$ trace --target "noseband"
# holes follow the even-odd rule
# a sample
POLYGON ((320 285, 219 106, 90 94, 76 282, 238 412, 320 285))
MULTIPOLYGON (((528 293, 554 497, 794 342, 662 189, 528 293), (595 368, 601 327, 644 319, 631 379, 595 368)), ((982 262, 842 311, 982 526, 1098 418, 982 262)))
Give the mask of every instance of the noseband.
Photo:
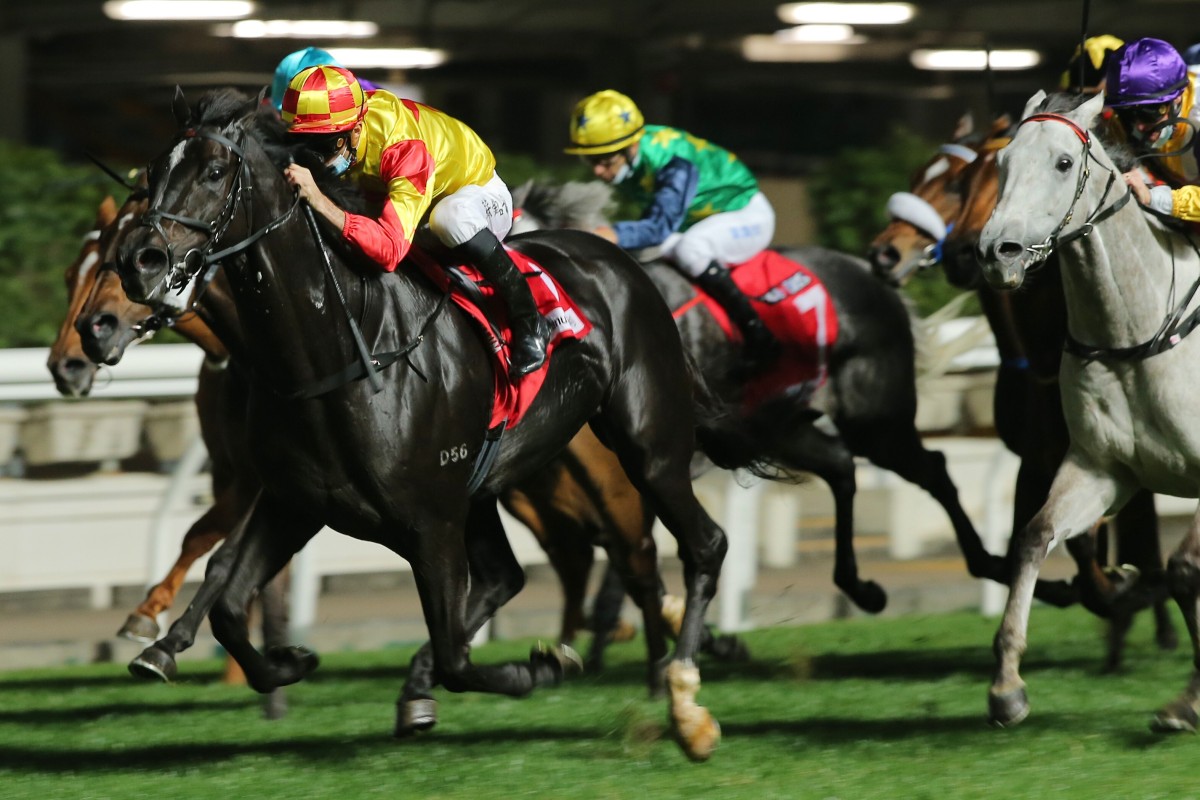
POLYGON ((1038 113, 1028 117, 1018 124, 1018 129, 1028 122, 1057 122, 1067 125, 1082 143, 1082 163, 1072 201, 1065 215, 1051 233, 1039 244, 1030 245, 1027 249, 1034 258, 1025 270, 1030 270, 1044 263, 1056 246, 1087 236, 1095 225, 1113 215, 1127 204, 1133 193, 1127 186, 1125 193, 1110 206, 1104 206, 1116 177, 1116 171, 1102 164, 1091 151, 1091 138, 1089 132, 1064 115, 1052 113, 1038 113), (1075 207, 1081 197, 1090 174, 1088 159, 1094 160, 1109 175, 1101 198, 1095 210, 1088 216, 1080 227, 1064 235, 1060 235, 1073 218, 1075 207))

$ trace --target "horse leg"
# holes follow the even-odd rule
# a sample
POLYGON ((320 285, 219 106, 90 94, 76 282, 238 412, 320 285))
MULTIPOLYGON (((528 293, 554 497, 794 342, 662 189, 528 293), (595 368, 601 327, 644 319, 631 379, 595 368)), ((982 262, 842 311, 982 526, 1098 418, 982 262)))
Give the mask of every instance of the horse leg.
POLYGON ((577 658, 568 647, 556 652, 533 651, 529 662, 486 666, 472 665, 469 659, 469 641, 488 620, 524 586, 524 575, 504 532, 493 498, 473 502, 469 513, 465 536, 456 541, 451 530, 417 538, 417 556, 411 561, 431 639, 413 657, 408 678, 397 702, 397 719, 394 733, 399 739, 434 726, 437 720, 432 688, 439 683, 452 692, 481 691, 523 696, 537 686, 557 684, 568 667, 578 666, 577 658), (446 569, 428 571, 420 568, 425 564, 440 564, 446 569))
MULTIPOLYGON (((1006 585, 1013 568, 1007 558, 989 553, 959 501, 957 489, 949 475, 944 454, 925 448, 916 429, 909 424, 905 426, 891 425, 876 429, 875 435, 865 438, 871 444, 861 449, 855 446, 855 451, 867 457, 875 464, 891 471, 928 492, 946 511, 951 521, 957 543, 965 559, 968 571, 973 577, 991 580, 1006 585)), ((1076 601, 1075 590, 1065 581, 1038 580, 1035 586, 1035 597, 1056 606, 1070 605, 1076 601)))
POLYGON ((316 654, 302 647, 272 647, 261 654, 250 642, 247 629, 247 607, 249 600, 280 572, 287 563, 320 529, 320 524, 300 509, 268 495, 262 495, 248 518, 243 535, 224 587, 208 615, 212 629, 218 641, 242 667, 250 687, 261 693, 268 693, 279 687, 297 682, 313 671, 319 662, 316 654))
MULTIPOLYGON (((290 616, 288 597, 290 582, 290 569, 285 567, 264 586, 258 597, 261 614, 261 626, 265 650, 269 652, 278 648, 286 647, 288 639, 290 616)), ((285 689, 280 687, 273 690, 263 698, 263 712, 266 719, 274 720, 283 718, 287 712, 287 703, 285 689)))
MULTIPOLYGON (((603 658, 609 635, 618 624, 622 607, 627 593, 627 580, 616 562, 623 557, 610 543, 608 555, 609 560, 593 600, 590 621, 592 639, 585 662, 585 669, 590 672, 597 672, 603 669, 603 658)), ((666 648, 664 639, 661 656, 665 656, 666 648)))
POLYGON ((1193 671, 1189 683, 1181 695, 1158 711, 1151 724, 1152 729, 1159 732, 1187 731, 1195 732, 1200 724, 1200 610, 1200 509, 1194 516, 1186 536, 1169 560, 1167 567, 1167 580, 1170 591, 1182 613, 1192 642, 1193 658, 1193 671))
POLYGON ((989 714, 992 724, 1001 727, 1016 725, 1028 715, 1029 705, 1024 684, 1019 675, 1020 658, 1026 648, 1028 621, 1039 569, 1050 549, 1059 542, 1089 530, 1106 511, 1124 501, 1132 490, 1118 484, 1115 479, 1088 469, 1075 457, 1068 455, 1055 479, 1045 506, 1017 536, 1014 551, 1017 559, 1004 615, 994 641, 997 666, 989 693, 989 714))
POLYGON ((222 541, 232 526, 227 513, 218 502, 190 527, 183 540, 180 555, 162 581, 149 590, 145 599, 130 615, 117 633, 120 637, 135 641, 152 642, 157 638, 160 632, 157 616, 171 607, 193 563, 222 541))
MULTIPOLYGON (((700 675, 695 660, 705 630, 704 617, 717 587, 717 579, 727 548, 726 536, 695 499, 689 472, 693 434, 691 415, 681 414, 676 398, 669 393, 647 391, 645 387, 661 385, 668 376, 649 374, 627 374, 616 386, 610 401, 593 423, 601 428, 600 436, 617 454, 624 471, 677 542, 686 584, 686 606, 673 660, 667 668, 667 682, 671 703, 671 723, 686 754, 694 760, 707 760, 719 741, 719 728, 710 713, 693 700, 700 687, 700 675)), ((649 358, 639 364, 646 371, 654 369, 649 358)), ((689 385, 683 375, 675 385, 689 385)))
POLYGON ((811 425, 805 425, 794 431, 781 445, 775 445, 774 450, 784 462, 793 468, 814 473, 827 483, 833 494, 835 502, 835 558, 833 579, 836 586, 844 592, 856 606, 869 613, 879 613, 886 607, 888 598, 884 589, 874 581, 862 581, 859 575, 854 544, 854 500, 856 489, 854 455, 840 436, 825 432, 811 425))
POLYGON ((245 533, 247 519, 259 502, 257 495, 247 503, 244 515, 208 561, 203 582, 185 611, 171 626, 166 636, 151 645, 131 661, 128 668, 132 675, 143 679, 167 681, 173 680, 178 671, 174 655, 191 647, 201 624, 224 589, 245 533))
POLYGON ((1155 639, 1161 650, 1174 650, 1178 645, 1178 638, 1168 611, 1158 518, 1152 493, 1142 489, 1116 516, 1116 556, 1119 564, 1131 564, 1138 569, 1137 590, 1134 594, 1141 594, 1139 601, 1152 603, 1155 622, 1155 639))

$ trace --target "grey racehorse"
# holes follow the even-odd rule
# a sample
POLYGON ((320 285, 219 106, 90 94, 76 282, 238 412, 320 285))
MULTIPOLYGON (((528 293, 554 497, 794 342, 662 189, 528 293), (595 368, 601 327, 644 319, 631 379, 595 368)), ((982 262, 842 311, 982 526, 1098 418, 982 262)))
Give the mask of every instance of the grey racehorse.
MULTIPOLYGON (((979 240, 985 278, 995 288, 1016 289, 1053 249, 1058 251, 1067 306, 1068 338, 1060 374, 1063 406, 1072 442, 1043 508, 1021 533, 1010 596, 995 642, 997 667, 989 697, 990 719, 999 726, 1018 724, 1030 709, 1018 665, 1024 649, 1034 583, 1046 554, 1058 543, 1086 532, 1099 517, 1116 513, 1139 488, 1184 497, 1200 496, 1200 386, 1196 366, 1200 359, 1200 336, 1187 336, 1200 321, 1200 253, 1188 236, 1142 210, 1130 197, 1111 145, 1107 152, 1096 127, 1104 101, 1100 96, 1076 106, 1076 100, 1039 93, 1030 99, 1017 134, 999 156, 1000 199, 979 240)), ((1200 516, 1168 564, 1167 582, 1191 633, 1195 663, 1199 666, 1198 605, 1200 594, 1200 516)), ((1200 699, 1200 669, 1196 669, 1184 694, 1158 712, 1151 727, 1160 730, 1195 730, 1200 699)))

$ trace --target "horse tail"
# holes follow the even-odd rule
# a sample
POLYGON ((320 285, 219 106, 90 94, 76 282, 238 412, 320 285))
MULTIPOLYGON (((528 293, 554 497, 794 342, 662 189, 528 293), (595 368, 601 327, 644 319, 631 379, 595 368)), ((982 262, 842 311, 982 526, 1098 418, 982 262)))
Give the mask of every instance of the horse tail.
POLYGON ((775 480, 791 477, 782 465, 774 462, 766 455, 753 426, 738 406, 723 399, 709 386, 690 352, 685 351, 685 363, 691 380, 697 444, 700 450, 715 466, 728 470, 743 469, 759 477, 775 480))

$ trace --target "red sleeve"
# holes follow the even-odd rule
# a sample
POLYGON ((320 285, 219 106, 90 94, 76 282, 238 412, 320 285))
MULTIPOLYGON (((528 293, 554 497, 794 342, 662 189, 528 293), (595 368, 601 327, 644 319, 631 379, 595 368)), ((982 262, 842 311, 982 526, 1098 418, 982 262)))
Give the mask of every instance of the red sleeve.
POLYGON ((387 271, 393 271, 407 253, 412 241, 408 231, 414 231, 431 203, 425 191, 433 177, 435 166, 424 140, 415 139, 396 142, 385 149, 381 156, 380 177, 387 186, 388 198, 381 216, 374 220, 365 216, 347 213, 342 235, 387 271))

